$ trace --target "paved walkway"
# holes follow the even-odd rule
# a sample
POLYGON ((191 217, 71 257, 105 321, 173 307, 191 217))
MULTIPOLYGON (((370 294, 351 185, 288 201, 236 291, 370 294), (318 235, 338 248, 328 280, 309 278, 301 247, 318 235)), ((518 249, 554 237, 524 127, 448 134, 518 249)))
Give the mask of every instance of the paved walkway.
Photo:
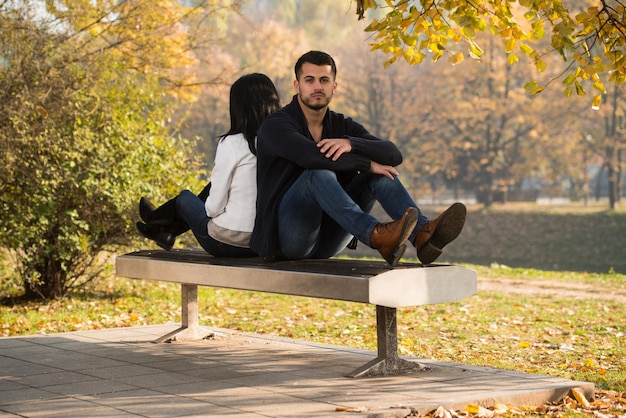
POLYGON ((592 383, 426 360, 419 361, 430 369, 409 375, 378 378, 351 379, 342 376, 375 358, 374 352, 215 329, 215 338, 192 342, 154 344, 150 342, 175 329, 175 324, 33 336, 0 338, 0 417, 204 417, 208 416, 229 417, 406 417, 414 409, 423 414, 442 406, 451 409, 464 409, 467 404, 492 405, 496 403, 519 405, 537 405, 566 396, 572 387, 581 387, 590 397, 594 391, 592 383))

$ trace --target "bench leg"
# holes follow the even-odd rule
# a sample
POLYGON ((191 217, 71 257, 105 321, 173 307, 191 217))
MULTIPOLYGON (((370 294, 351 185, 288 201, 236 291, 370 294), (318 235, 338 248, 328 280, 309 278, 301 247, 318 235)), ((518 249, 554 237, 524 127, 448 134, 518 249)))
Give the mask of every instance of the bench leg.
POLYGON ((409 372, 428 369, 418 363, 402 359, 398 355, 396 308, 392 308, 376 305, 377 323, 378 357, 350 373, 346 376, 355 378, 404 374, 409 372))
POLYGON ((213 332, 199 327, 198 318, 198 286, 189 284, 181 284, 181 292, 182 322, 181 327, 174 331, 165 335, 154 341, 155 343, 159 343, 186 340, 196 340, 205 338, 213 332))

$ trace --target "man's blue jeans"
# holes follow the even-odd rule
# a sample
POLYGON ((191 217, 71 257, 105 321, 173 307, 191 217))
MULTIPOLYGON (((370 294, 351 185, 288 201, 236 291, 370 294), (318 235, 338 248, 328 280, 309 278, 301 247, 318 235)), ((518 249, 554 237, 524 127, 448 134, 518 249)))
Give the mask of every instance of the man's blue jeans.
POLYGON ((217 257, 253 257, 257 255, 249 248, 238 247, 223 243, 211 237, 208 233, 207 225, 210 219, 206 214, 205 205, 202 199, 188 190, 184 190, 176 197, 176 215, 187 223, 194 234, 198 242, 206 252, 217 257))
MULTIPOLYGON (((278 212, 278 222, 280 251, 282 256, 289 259, 314 258, 327 258, 335 255, 344 249, 354 236, 360 241, 371 247, 370 237, 374 228, 380 221, 368 214, 377 200, 389 216, 394 220, 400 220, 408 207, 418 207, 398 178, 391 180, 383 176, 369 173, 361 173, 344 188, 340 185, 334 172, 329 170, 305 170, 283 197, 278 212)), ((419 209, 418 224, 409 239, 413 241, 417 232, 428 220, 419 209)))

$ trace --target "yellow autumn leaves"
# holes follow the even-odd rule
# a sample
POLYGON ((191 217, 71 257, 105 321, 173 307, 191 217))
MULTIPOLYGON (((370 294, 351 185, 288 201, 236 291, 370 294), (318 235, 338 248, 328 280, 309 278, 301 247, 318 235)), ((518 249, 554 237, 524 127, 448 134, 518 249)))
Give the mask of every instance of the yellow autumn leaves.
MULTIPOLYGON (((424 62, 428 57, 434 62, 447 55, 450 65, 462 63, 466 56, 479 60, 484 52, 476 40, 476 32, 488 32, 503 42, 508 64, 514 65, 519 62, 521 54, 528 57, 539 74, 543 72, 550 66, 544 57, 555 53, 561 56, 563 63, 563 92, 568 97, 572 95, 586 96, 590 86, 595 93, 592 99, 592 107, 599 108, 605 90, 604 82, 620 84, 626 80, 626 57, 624 49, 626 34, 622 29, 626 16, 625 8, 619 3, 614 7, 587 7, 571 3, 571 11, 559 0, 546 1, 526 0, 509 1, 499 0, 423 0, 419 2, 366 1, 357 1, 359 8, 358 15, 364 19, 366 10, 379 8, 387 14, 373 19, 366 30, 375 33, 375 40, 371 44, 372 49, 381 50, 390 56, 386 66, 402 58, 412 65, 424 62)), ((524 88, 532 96, 544 90, 545 86, 531 79, 524 88)))

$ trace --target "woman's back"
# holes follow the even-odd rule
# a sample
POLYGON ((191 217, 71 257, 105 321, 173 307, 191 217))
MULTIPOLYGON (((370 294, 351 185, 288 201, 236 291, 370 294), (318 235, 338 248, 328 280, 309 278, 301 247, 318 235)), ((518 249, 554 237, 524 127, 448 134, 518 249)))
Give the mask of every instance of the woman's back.
MULTIPOLYGON (((211 177, 211 192, 205 203, 207 213, 215 227, 249 233, 253 230, 256 206, 256 156, 253 155, 243 134, 235 134, 227 136, 220 140, 216 151, 215 164, 211 177)), ((213 226, 209 225, 209 232, 213 226)))

